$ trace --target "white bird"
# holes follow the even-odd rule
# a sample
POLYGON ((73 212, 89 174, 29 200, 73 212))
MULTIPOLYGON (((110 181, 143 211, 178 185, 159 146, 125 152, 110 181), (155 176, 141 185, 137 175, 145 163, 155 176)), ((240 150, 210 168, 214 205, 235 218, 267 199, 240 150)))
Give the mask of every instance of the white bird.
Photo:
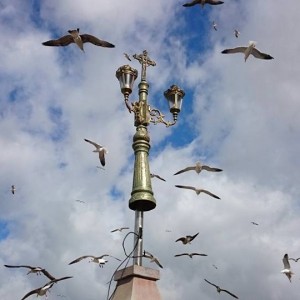
POLYGON ((224 3, 223 1, 213 0, 195 0, 189 3, 183 4, 184 7, 189 7, 193 6, 197 4, 201 5, 201 6, 203 9, 205 4, 216 5, 222 4, 224 3))
POLYGON ((198 233, 192 236, 190 235, 188 235, 184 237, 178 238, 175 242, 181 241, 183 244, 188 244, 189 242, 189 244, 198 236, 199 232, 198 233))
POLYGON ((89 34, 79 34, 79 28, 78 28, 74 30, 68 30, 69 34, 55 40, 50 40, 42 43, 43 45, 48 46, 67 46, 72 43, 74 43, 83 51, 84 51, 83 44, 87 42, 91 43, 97 46, 105 47, 110 48, 114 48, 115 46, 107 41, 101 40, 94 36, 89 34))
POLYGON ((234 29, 234 34, 236 38, 238 38, 240 34, 240 32, 236 29, 234 29))
POLYGON ((59 281, 67 279, 72 278, 71 276, 66 276, 68 277, 64 277, 57 279, 55 279, 50 281, 42 287, 39 288, 31 291, 24 296, 21 300, 23 300, 30 296, 30 295, 37 294, 37 296, 42 296, 46 295, 47 298, 46 292, 47 293, 48 291, 54 284, 55 283, 59 281))
POLYGON ((221 291, 225 292, 233 297, 237 299, 239 299, 237 296, 227 290, 223 289, 216 285, 212 283, 205 279, 204 279, 206 282, 215 287, 216 287, 218 293, 222 292, 221 291))
POLYGON ((174 174, 175 175, 181 174, 181 173, 193 170, 198 174, 203 170, 209 171, 212 172, 221 172, 222 170, 222 169, 211 167, 207 165, 203 165, 202 163, 198 161, 194 166, 190 166, 183 169, 179 171, 174 174))
POLYGON ((130 62, 131 60, 130 56, 126 53, 123 53, 126 59, 127 58, 130 62))
POLYGON ((151 259, 150 260, 150 262, 155 262, 160 268, 164 268, 163 267, 160 263, 158 259, 150 253, 144 250, 144 252, 143 257, 151 259))
POLYGON ((208 191, 208 190, 196 188, 192 186, 176 185, 175 186, 175 187, 180 188, 189 189, 195 191, 198 196, 201 192, 202 192, 207 194, 217 199, 219 199, 221 198, 216 195, 208 191))
POLYGON ((51 280, 55 280, 56 278, 53 276, 47 271, 43 268, 39 267, 34 267, 27 265, 5 265, 7 264, 3 265, 8 268, 26 268, 30 269, 27 274, 27 275, 31 273, 36 273, 34 274, 40 275, 42 273, 51 280))
POLYGON ((15 194, 16 189, 14 184, 13 186, 12 184, 11 189, 12 194, 15 194))
POLYGON ((111 233, 118 231, 121 232, 124 230, 126 230, 130 228, 128 227, 119 227, 121 228, 117 228, 113 230, 111 230, 111 233))
POLYGON ((291 270, 289 261, 288 254, 285 254, 282 261, 283 261, 284 267, 284 269, 280 272, 283 273, 288 277, 288 278, 291 283, 291 278, 294 273, 291 270))
POLYGON ((93 262, 99 264, 99 267, 103 267, 108 261, 103 258, 104 257, 112 257, 119 261, 121 261, 121 260, 113 256, 106 254, 99 256, 98 257, 90 255, 85 255, 78 258, 69 263, 69 265, 79 262, 82 260, 86 258, 90 258, 92 259, 88 262, 93 262))
POLYGON ((207 254, 195 253, 181 253, 183 254, 178 254, 174 255, 174 257, 185 256, 190 256, 188 257, 193 258, 193 256, 207 256, 207 254))
POLYGON ((242 47, 244 46, 228 49, 223 50, 221 53, 226 54, 243 53, 244 55, 245 63, 246 61, 250 55, 251 54, 256 58, 267 60, 273 59, 273 57, 268 54, 260 52, 259 50, 255 48, 256 46, 256 42, 252 41, 249 41, 249 45, 246 47, 242 47))
POLYGON ((167 181, 165 179, 156 174, 150 173, 150 177, 153 178, 155 177, 163 181, 167 181))
POLYGON ((99 153, 99 159, 101 163, 102 166, 105 166, 105 154, 109 153, 108 152, 106 148, 94 142, 87 139, 83 139, 87 142, 95 146, 96 148, 96 150, 92 150, 94 151, 92 152, 99 153))
POLYGON ((215 21, 213 21, 212 26, 215 31, 217 31, 217 23, 216 25, 215 21))

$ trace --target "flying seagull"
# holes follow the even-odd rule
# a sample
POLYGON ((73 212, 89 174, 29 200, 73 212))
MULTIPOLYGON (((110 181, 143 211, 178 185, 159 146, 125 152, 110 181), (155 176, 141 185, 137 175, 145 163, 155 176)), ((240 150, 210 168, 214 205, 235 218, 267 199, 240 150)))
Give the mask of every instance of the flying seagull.
POLYGON ((12 194, 15 194, 16 189, 14 184, 13 186, 12 184, 11 189, 12 194))
POLYGON ((160 263, 158 259, 150 253, 144 250, 144 252, 143 257, 151 259, 150 260, 150 262, 155 262, 160 268, 164 268, 163 267, 160 263))
POLYGON ((76 263, 86 258, 90 258, 92 259, 88 262, 93 262, 99 264, 99 267, 103 267, 103 264, 104 266, 106 262, 109 262, 102 257, 107 257, 107 256, 115 258, 117 260, 121 261, 121 260, 113 256, 106 254, 103 255, 99 256, 98 257, 90 255, 88 255, 82 256, 69 263, 69 265, 76 263))
POLYGON ((116 228, 116 229, 109 231, 112 233, 117 231, 122 232, 124 230, 129 229, 129 227, 119 227, 121 228, 116 228))
POLYGON ((216 5, 222 4, 224 3, 223 1, 211 0, 195 0, 193 1, 182 5, 185 7, 189 7, 193 6, 197 4, 200 4, 203 9, 205 4, 216 5))
POLYGON ((114 48, 115 46, 107 41, 101 40, 94 36, 89 34, 79 34, 79 28, 78 28, 74 30, 68 30, 69 34, 55 40, 50 40, 42 43, 43 45, 48 46, 67 46, 72 43, 76 43, 77 46, 83 51, 84 51, 83 44, 87 42, 91 43, 97 46, 105 47, 110 48, 114 48))
POLYGON ((27 275, 31 273, 37 273, 35 274, 40 275, 42 273, 51 280, 55 280, 56 278, 53 276, 47 271, 43 268, 39 267, 34 267, 26 265, 19 265, 15 266, 11 265, 5 265, 7 264, 3 265, 8 268, 26 268, 30 269, 27 274, 27 275))
POLYGON ((210 167, 206 165, 200 164, 202 163, 198 161, 194 166, 190 166, 183 169, 179 171, 174 174, 175 175, 181 174, 181 173, 193 170, 198 174, 203 170, 214 172, 221 172, 222 170, 222 169, 211 167, 210 167))
POLYGON ((246 63, 246 61, 250 55, 251 54, 255 57, 260 59, 269 60, 274 58, 268 54, 260 52, 259 50, 255 48, 256 46, 256 42, 252 41, 249 41, 249 45, 246 47, 238 47, 230 49, 226 49, 221 52, 221 53, 226 54, 240 53, 244 53, 244 57, 245 61, 246 63))
POLYGON ((255 222, 252 221, 251 223, 254 225, 258 226, 259 224, 255 222))
POLYGON ((105 166, 105 154, 109 153, 108 152, 106 148, 94 142, 87 139, 83 139, 87 142, 95 146, 96 148, 97 149, 92 151, 96 153, 98 152, 99 154, 99 159, 101 163, 102 166, 105 166))
POLYGON ((190 235, 188 235, 184 237, 179 238, 174 242, 180 241, 184 244, 188 244, 189 242, 189 244, 196 238, 199 233, 198 231, 198 233, 192 236, 190 235))
POLYGON ((285 254, 282 261, 283 261, 284 267, 284 269, 280 272, 283 273, 288 277, 288 278, 291 283, 291 278, 294 273, 291 270, 289 261, 288 254, 285 254))
POLYGON ((174 255, 174 257, 185 256, 190 256, 188 257, 193 258, 193 256, 207 256, 207 254, 195 253, 181 253, 183 254, 178 254, 174 255))
POLYGON ((151 173, 150 172, 150 177, 153 178, 155 177, 163 181, 167 181, 166 180, 158 175, 151 173))
POLYGON ((300 257, 295 259, 293 258, 287 258, 290 260, 294 260, 292 261, 298 262, 298 261, 300 258, 300 257))
POLYGON ((42 296, 46 295, 47 292, 54 284, 55 283, 59 281, 67 279, 72 278, 71 276, 65 276, 67 277, 58 278, 60 279, 55 279, 50 281, 42 287, 39 288, 31 291, 24 296, 21 300, 23 300, 30 296, 30 295, 37 294, 37 296, 42 296))
POLYGON ((222 292, 221 291, 225 292, 233 297, 237 299, 239 299, 238 297, 227 290, 223 289, 216 285, 212 283, 205 279, 204 279, 206 282, 215 287, 216 287, 218 293, 222 292))
POLYGON ((240 32, 236 29, 234 29, 234 34, 236 38, 238 38, 240 34, 240 32))
POLYGON ((207 190, 203 189, 199 189, 192 186, 176 185, 175 186, 175 187, 187 189, 194 190, 198 196, 201 192, 202 192, 207 194, 217 199, 219 199, 221 198, 216 195, 212 193, 207 190))
POLYGON ((213 29, 216 31, 217 31, 217 23, 216 25, 215 21, 213 21, 212 24, 213 29))
POLYGON ((130 56, 126 53, 123 53, 126 59, 128 59, 130 62, 131 60, 130 56))
POLYGON ((86 202, 82 200, 77 199, 74 201, 81 203, 86 203, 86 202))

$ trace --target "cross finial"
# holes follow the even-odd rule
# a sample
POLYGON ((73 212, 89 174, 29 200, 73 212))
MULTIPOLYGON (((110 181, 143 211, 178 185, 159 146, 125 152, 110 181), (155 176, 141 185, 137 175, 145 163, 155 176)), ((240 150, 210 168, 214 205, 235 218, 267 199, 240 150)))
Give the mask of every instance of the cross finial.
POLYGON ((149 59, 147 50, 145 50, 144 49, 143 54, 136 55, 138 54, 134 54, 133 57, 139 61, 142 66, 142 69, 141 80, 144 81, 146 80, 146 68, 151 65, 151 66, 155 66, 156 65, 155 61, 149 59))

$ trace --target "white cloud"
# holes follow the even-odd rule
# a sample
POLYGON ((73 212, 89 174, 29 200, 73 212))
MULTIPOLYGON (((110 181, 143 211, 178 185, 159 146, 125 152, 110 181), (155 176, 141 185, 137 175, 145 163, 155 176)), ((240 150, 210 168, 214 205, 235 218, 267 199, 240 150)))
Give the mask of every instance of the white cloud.
MULTIPOLYGON (((158 1, 101 1, 52 1, 35 6, 16 0, 0 3, 1 38, 0 103, 1 180, 0 220, 7 223, 8 237, 0 241, 0 264, 40 265, 57 277, 70 275, 75 277, 53 287, 51 298, 60 293, 71 299, 106 299, 109 279, 120 262, 111 258, 103 269, 85 260, 70 266, 69 262, 84 254, 99 255, 108 253, 123 259, 122 241, 127 232, 110 234, 113 227, 128 226, 133 229, 134 212, 128 208, 132 184, 133 154, 131 146, 134 132, 133 115, 127 112, 115 73, 119 66, 129 63, 140 72, 140 66, 136 61, 128 62, 122 53, 141 53, 145 48, 157 65, 146 70, 150 85, 149 103, 163 111, 167 119, 171 119, 163 93, 173 83, 187 91, 177 126, 167 129, 160 125, 149 126, 152 147, 149 155, 151 172, 160 175, 168 181, 151 180, 157 208, 144 214, 144 247, 159 258, 163 266, 158 284, 163 299, 214 299, 217 291, 204 282, 204 277, 244 299, 284 299, 298 299, 299 292, 295 282, 298 278, 298 264, 290 262, 295 274, 291 285, 280 271, 283 266, 281 259, 285 253, 298 258, 299 199, 298 178, 300 145, 299 140, 300 121, 297 114, 299 110, 298 88, 300 77, 297 65, 300 47, 295 26, 300 4, 295 0, 284 6, 274 5, 274 1, 229 1, 217 7, 182 8, 182 3, 158 1), (116 45, 112 50, 85 44, 85 54, 73 44, 65 48, 43 47, 41 42, 67 34, 67 30, 79 27, 83 33, 90 33, 116 45), (274 56, 273 61, 263 61, 250 57, 245 64, 242 54, 228 55, 219 53, 224 49, 247 44, 249 40, 255 40, 260 50, 274 56), (214 174, 203 171, 199 176, 194 171, 175 176, 174 172, 199 160, 223 169, 222 173, 214 174), (108 147, 106 170, 96 169, 100 164, 92 146, 83 141, 86 137, 108 147), (206 195, 175 188, 174 184, 186 184, 205 188, 221 197, 219 201, 206 195), (196 233, 200 234, 189 246, 174 242, 179 236, 196 233), (208 257, 174 257, 178 252, 197 251, 207 253, 208 257), (218 25, 218 32, 212 31, 210 26, 213 19, 218 25), (232 33, 235 27, 242 32, 237 40, 232 33), (12 184, 17 188, 15 196, 9 191, 12 184), (256 227, 251 221, 259 223, 256 227)), ((0 299, 12 299, 23 297, 27 291, 41 286, 47 281, 42 276, 26 275, 27 270, 2 267, 0 271, 0 299)), ((125 241, 126 252, 132 251, 133 239, 131 235, 125 241)), ((138 77, 130 101, 137 101, 138 77)), ((143 265, 156 268, 154 264, 144 260, 143 265)))

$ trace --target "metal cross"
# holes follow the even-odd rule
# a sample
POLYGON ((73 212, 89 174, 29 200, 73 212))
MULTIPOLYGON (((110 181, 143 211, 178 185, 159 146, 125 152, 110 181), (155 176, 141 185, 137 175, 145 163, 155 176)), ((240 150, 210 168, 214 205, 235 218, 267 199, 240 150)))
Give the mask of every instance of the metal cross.
POLYGON ((133 57, 139 61, 142 66, 142 70, 141 79, 142 81, 146 81, 146 68, 151 65, 151 66, 155 66, 156 65, 155 61, 150 60, 149 56, 148 58, 148 53, 146 49, 145 51, 144 49, 143 54, 136 55, 138 54, 134 54, 133 57))

